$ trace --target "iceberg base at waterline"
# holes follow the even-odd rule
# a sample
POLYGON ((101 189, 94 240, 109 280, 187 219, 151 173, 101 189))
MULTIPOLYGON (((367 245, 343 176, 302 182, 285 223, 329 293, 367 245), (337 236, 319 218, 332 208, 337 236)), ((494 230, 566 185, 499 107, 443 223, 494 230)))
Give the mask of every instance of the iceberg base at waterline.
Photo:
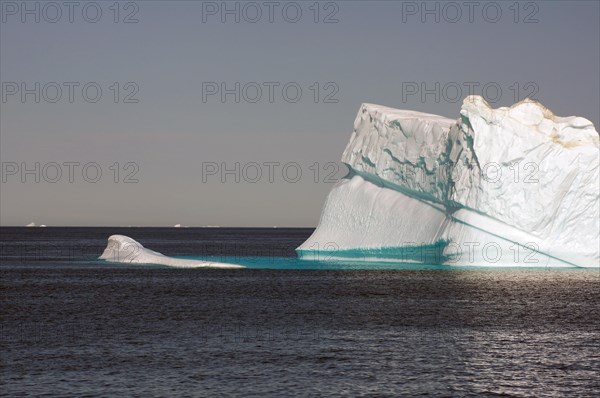
POLYGON ((241 265, 207 261, 175 258, 166 256, 158 252, 145 248, 138 242, 133 239, 123 235, 113 235, 108 238, 108 242, 107 247, 98 259, 116 263, 143 264, 151 264, 162 265, 179 268, 220 268, 229 269, 246 268, 241 265))
POLYGON ((310 260, 350 262, 394 262, 472 266, 566 267, 578 266, 572 261, 567 261, 545 253, 540 249, 544 243, 534 236, 472 211, 461 209, 449 215, 442 207, 414 198, 392 189, 387 189, 357 175, 339 181, 329 195, 323 211, 321 225, 303 245, 296 249, 299 259, 310 260), (396 216, 390 216, 399 207, 403 212, 396 216), (357 200, 347 200, 351 197, 357 200))

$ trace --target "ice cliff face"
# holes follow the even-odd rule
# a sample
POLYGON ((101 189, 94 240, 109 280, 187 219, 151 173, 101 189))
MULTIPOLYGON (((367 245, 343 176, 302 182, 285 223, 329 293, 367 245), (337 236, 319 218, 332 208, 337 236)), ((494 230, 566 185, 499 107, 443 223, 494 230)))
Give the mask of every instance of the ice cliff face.
POLYGON ((391 261, 415 261, 462 265, 566 266, 600 267, 599 136, 590 120, 578 117, 558 117, 537 102, 526 100, 507 108, 492 109, 479 95, 465 98, 458 121, 418 112, 400 110, 364 103, 355 121, 353 133, 341 159, 350 168, 350 174, 335 185, 328 197, 317 230, 297 251, 301 258, 372 260, 391 261))

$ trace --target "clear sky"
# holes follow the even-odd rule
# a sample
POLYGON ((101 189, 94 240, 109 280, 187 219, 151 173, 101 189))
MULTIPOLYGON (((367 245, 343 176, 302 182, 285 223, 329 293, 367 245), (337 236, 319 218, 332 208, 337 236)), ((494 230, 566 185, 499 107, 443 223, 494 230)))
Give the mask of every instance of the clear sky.
POLYGON ((363 101, 457 118, 462 98, 470 92, 483 95, 495 106, 506 106, 530 94, 561 116, 578 115, 600 123, 600 7, 598 1, 454 2, 353 1, 239 2, 159 1, 115 2, 29 2, 3 0, 0 30, 0 79, 3 91, 0 106, 0 153, 3 177, 0 193, 0 225, 125 225, 315 226, 331 182, 345 174, 339 160, 352 131, 354 118, 363 101))

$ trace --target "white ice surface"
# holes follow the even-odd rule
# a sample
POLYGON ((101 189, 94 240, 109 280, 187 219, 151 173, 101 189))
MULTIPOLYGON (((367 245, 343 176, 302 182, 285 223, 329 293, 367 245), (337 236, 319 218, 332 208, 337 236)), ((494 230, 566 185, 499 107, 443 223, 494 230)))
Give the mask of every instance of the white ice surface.
POLYGON ((316 251, 326 251, 330 257, 403 261, 393 250, 397 248, 439 246, 440 263, 458 265, 565 266, 600 267, 600 223, 599 136, 591 121, 578 117, 558 117, 537 102, 526 100, 507 108, 492 109, 480 96, 465 98, 458 121, 419 112, 398 110, 371 104, 363 104, 356 119, 352 136, 341 159, 350 168, 350 175, 336 184, 327 198, 317 230, 297 251, 301 258, 309 258, 316 251))
POLYGON ((158 252, 145 248, 138 242, 133 239, 123 235, 113 235, 108 238, 107 247, 99 258, 110 262, 142 264, 154 264, 163 265, 180 268, 246 268, 243 266, 234 264, 184 259, 175 258, 166 256, 158 252))

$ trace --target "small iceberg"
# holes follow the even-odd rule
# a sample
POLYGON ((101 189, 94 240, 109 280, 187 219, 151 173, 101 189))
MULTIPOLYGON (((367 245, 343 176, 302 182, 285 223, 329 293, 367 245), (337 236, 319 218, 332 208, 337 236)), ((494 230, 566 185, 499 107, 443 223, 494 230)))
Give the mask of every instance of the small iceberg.
POLYGON ((99 259, 117 263, 152 264, 163 265, 180 268, 220 268, 229 269, 246 268, 241 265, 225 263, 197 260, 184 259, 169 257, 157 252, 143 247, 140 243, 129 237, 122 235, 113 235, 108 238, 108 245, 102 254, 99 259))
POLYGON ((24 226, 27 227, 47 227, 47 225, 43 224, 38 225, 37 226, 35 222, 31 222, 28 224, 24 226))

